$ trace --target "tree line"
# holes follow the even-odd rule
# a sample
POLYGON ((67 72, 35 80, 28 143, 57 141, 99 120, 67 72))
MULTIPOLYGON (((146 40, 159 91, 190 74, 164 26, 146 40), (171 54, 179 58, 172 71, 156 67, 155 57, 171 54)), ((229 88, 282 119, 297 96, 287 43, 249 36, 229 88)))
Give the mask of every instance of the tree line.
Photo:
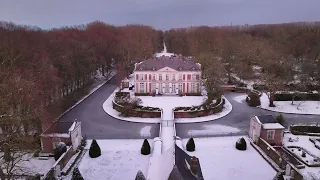
POLYGON ((132 71, 134 63, 139 60, 150 57, 156 52, 161 51, 163 42, 162 32, 151 27, 141 25, 113 26, 97 21, 85 25, 46 30, 35 27, 27 26, 22 26, 6 22, 0 22, 0 126, 4 134, 9 135, 24 135, 35 130, 39 133, 50 124, 58 116, 50 111, 51 106, 64 106, 60 102, 64 99, 83 88, 91 81, 91 77, 99 71, 107 78, 111 71, 118 67, 117 71, 125 75, 132 71))
POLYGON ((302 91, 313 90, 320 90, 320 24, 317 22, 312 23, 302 22, 300 23, 292 23, 265 25, 210 27, 205 26, 173 29, 164 32, 164 38, 167 45, 168 51, 189 56, 193 56, 198 61, 205 65, 203 67, 204 74, 213 75, 225 75, 231 84, 232 75, 235 74, 241 79, 257 78, 266 85, 268 92, 291 89, 287 85, 291 83, 293 89, 302 91), (255 75, 255 67, 261 68, 261 74, 255 75), (223 72, 218 72, 220 68, 223 72))

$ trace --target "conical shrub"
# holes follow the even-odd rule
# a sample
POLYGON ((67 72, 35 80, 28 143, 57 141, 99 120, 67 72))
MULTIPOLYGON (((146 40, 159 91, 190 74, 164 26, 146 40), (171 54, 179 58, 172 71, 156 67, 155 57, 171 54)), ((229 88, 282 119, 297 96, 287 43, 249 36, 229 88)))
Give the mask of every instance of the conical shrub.
POLYGON ((277 122, 282 125, 286 124, 285 123, 285 122, 284 118, 282 114, 279 114, 276 118, 276 122, 277 122))
POLYGON ((84 180, 84 179, 81 174, 78 168, 76 168, 73 170, 72 179, 73 180, 84 180))
POLYGON ((101 150, 98 144, 94 138, 93 140, 90 147, 89 152, 89 156, 92 158, 96 158, 100 156, 101 156, 101 150))
POLYGON ((195 151, 195 146, 194 139, 191 137, 188 141, 186 145, 186 147, 187 151, 191 152, 195 151))
POLYGON ((247 147, 246 142, 244 138, 240 138, 236 143, 236 149, 241 150, 246 150, 247 147))
POLYGON ((148 143, 147 139, 144 139, 143 146, 142 144, 141 150, 141 154, 145 155, 149 155, 151 152, 151 148, 149 142, 148 143))
POLYGON ((146 179, 142 172, 139 170, 137 173, 135 180, 146 180, 146 179))

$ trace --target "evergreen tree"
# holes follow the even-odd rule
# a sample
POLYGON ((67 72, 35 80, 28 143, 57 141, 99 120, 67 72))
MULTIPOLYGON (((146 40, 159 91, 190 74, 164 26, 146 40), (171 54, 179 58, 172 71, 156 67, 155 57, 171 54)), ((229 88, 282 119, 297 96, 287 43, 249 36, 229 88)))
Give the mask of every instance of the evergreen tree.
POLYGON ((90 147, 89 152, 89 156, 92 158, 96 158, 100 156, 101 156, 101 150, 96 140, 94 138, 93 140, 90 147))
POLYGON ((188 141, 186 145, 187 152, 188 151, 192 152, 195 151, 195 146, 194 139, 191 137, 188 141))
POLYGON ((142 144, 141 150, 141 154, 145 155, 149 155, 151 152, 151 148, 149 142, 148 143, 147 139, 144 139, 143 146, 142 144))
POLYGON ((135 180, 146 180, 146 179, 142 172, 139 170, 137 173, 135 180))
POLYGON ((285 123, 285 121, 282 114, 279 114, 276 118, 276 122, 277 122, 282 125, 286 124, 285 123))
POLYGON ((56 161, 60 158, 63 153, 67 151, 67 147, 65 143, 61 142, 58 142, 56 145, 55 149, 54 150, 54 157, 56 161))
POLYGON ((241 150, 246 150, 247 147, 246 142, 244 138, 240 138, 236 143, 236 149, 241 150))
POLYGON ((73 180, 84 180, 84 179, 81 174, 78 168, 76 168, 73 170, 72 179, 73 180))

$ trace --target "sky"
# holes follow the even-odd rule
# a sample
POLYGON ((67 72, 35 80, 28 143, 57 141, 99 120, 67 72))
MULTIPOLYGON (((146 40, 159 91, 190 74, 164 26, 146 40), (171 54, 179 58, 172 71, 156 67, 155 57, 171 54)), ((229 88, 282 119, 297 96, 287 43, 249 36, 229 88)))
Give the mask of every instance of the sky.
POLYGON ((211 26, 255 24, 270 24, 291 22, 304 21, 320 21, 320 0, 0 0, 0 21, 9 21, 18 24, 36 26, 46 29, 57 28, 65 26, 79 25, 98 20, 106 23, 115 25, 138 24, 150 25, 157 29, 166 30, 172 28, 206 25, 211 26))

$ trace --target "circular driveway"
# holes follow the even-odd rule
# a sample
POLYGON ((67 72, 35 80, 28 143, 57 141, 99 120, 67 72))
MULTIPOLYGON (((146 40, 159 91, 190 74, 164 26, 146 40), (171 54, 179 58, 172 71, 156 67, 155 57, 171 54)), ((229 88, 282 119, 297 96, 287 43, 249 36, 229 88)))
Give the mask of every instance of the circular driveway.
POLYGON ((94 138, 99 139, 130 139, 153 138, 159 136, 159 124, 139 123, 128 122, 119 120, 114 118, 110 116, 103 110, 102 105, 107 98, 111 95, 117 86, 116 83, 116 75, 112 79, 105 84, 83 101, 59 119, 59 121, 69 122, 75 119, 82 122, 82 134, 88 136, 86 137, 90 139, 94 138))

